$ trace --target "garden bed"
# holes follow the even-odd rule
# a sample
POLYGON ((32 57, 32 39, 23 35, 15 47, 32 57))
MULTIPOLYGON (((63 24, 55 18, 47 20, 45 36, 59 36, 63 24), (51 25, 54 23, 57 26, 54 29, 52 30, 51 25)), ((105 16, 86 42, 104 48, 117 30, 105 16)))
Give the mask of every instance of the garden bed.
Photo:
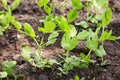
MULTIPOLYGON (((33 67, 22 58, 21 55, 23 46, 26 45, 30 46, 34 51, 35 49, 36 51, 37 47, 33 40, 29 37, 23 34, 21 34, 15 30, 7 30, 9 31, 5 31, 3 36, 0 36, 0 64, 5 60, 13 60, 17 61, 17 66, 14 70, 15 73, 21 73, 25 75, 26 79, 27 80, 74 80, 75 75, 77 75, 79 76, 81 80, 120 80, 120 40, 112 41, 106 41, 104 45, 107 55, 104 56, 104 60, 106 60, 108 65, 102 66, 97 65, 101 62, 101 58, 97 57, 93 54, 91 60, 94 60, 94 62, 90 63, 88 68, 86 69, 75 69, 71 71, 70 72, 68 75, 56 75, 60 72, 57 69, 58 66, 55 65, 52 69, 43 69, 43 70, 33 67)), ((43 18, 46 14, 45 13, 42 9, 38 7, 34 1, 30 0, 24 0, 17 9, 12 12, 14 13, 12 13, 21 24, 23 24, 26 22, 28 22, 32 26, 35 31, 36 34, 40 36, 41 36, 41 33, 38 32, 38 28, 40 25, 39 20, 43 18)), ((109 26, 108 25, 108 30, 111 29, 113 30, 113 35, 118 36, 120 36, 120 1, 118 0, 111 0, 110 2, 110 6, 115 8, 115 10, 113 12, 113 17, 111 22, 109 26)), ((58 37, 58 42, 57 42, 53 45, 51 45, 47 47, 43 47, 43 54, 42 56, 46 58, 53 58, 59 60, 58 54, 64 54, 65 52, 65 50, 60 47, 60 41, 58 37)), ((85 45, 83 41, 83 44, 78 44, 78 45, 75 49, 70 52, 70 55, 79 55, 80 51, 87 52, 87 49, 83 46, 85 45)), ((69 6, 64 10, 62 10, 56 9, 56 15, 62 15, 66 16, 67 12, 71 9, 70 6, 71 5, 66 5, 69 6)), ((80 21, 84 19, 84 12, 80 12, 79 17, 76 21, 80 21)), ((56 2, 56 7, 61 1, 62 0, 58 0, 57 4, 56 2)), ((46 41, 48 36, 48 35, 46 35, 45 38, 46 41)), ((0 67, 0 72, 2 69, 2 67, 0 67)), ((69 1, 65 1, 67 2, 69 3, 69 1)), ((39 36, 38 39, 39 41, 39 36)))

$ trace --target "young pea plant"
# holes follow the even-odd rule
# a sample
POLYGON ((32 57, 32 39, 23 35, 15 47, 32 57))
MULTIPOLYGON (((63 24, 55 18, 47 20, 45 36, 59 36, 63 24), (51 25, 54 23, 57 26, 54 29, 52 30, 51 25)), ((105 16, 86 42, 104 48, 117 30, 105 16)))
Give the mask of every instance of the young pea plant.
POLYGON ((86 44, 87 48, 91 49, 90 50, 88 55, 92 52, 90 51, 94 51, 95 55, 102 58, 102 62, 104 62, 103 60, 103 56, 107 54, 106 53, 104 49, 104 42, 107 40, 116 40, 117 38, 116 36, 112 36, 112 30, 109 31, 109 32, 104 29, 107 28, 108 24, 109 25, 112 18, 112 12, 108 5, 108 0, 90 0, 85 4, 87 4, 86 8, 88 9, 87 12, 88 10, 87 14, 87 18, 86 21, 82 21, 79 23, 77 24, 80 25, 84 28, 81 32, 77 33, 79 34, 77 35, 79 40, 86 40, 86 44), (90 27, 88 27, 89 25, 87 24, 92 23, 96 28, 95 32, 94 33, 92 29, 87 29, 90 27), (92 10, 93 8, 95 12, 96 10, 95 14, 92 10), (101 34, 99 37, 98 35, 101 33, 101 34))
MULTIPOLYGON (((21 30, 21 24, 17 22, 15 22, 14 25, 20 33, 23 33, 29 36, 34 40, 38 47, 38 50, 34 52, 33 53, 35 54, 30 53, 33 51, 27 46, 23 47, 22 52, 22 54, 21 54, 24 59, 24 60, 28 61, 31 65, 37 68, 42 68, 40 69, 45 68, 52 68, 52 66, 50 65, 57 64, 58 64, 56 60, 54 59, 45 59, 41 57, 42 53, 42 47, 45 45, 53 44, 50 42, 54 41, 53 37, 54 39, 56 35, 56 33, 53 33, 49 38, 48 42, 44 43, 46 42, 43 42, 43 36, 40 43, 37 41, 35 32, 34 31, 31 25, 27 23, 24 24, 24 30, 25 31, 21 30)), ((48 22, 47 27, 49 24, 48 22)))
POLYGON ((8 80, 10 80, 10 76, 13 76, 14 78, 14 80, 18 80, 19 78, 23 78, 23 80, 25 80, 25 78, 23 74, 15 74, 13 70, 16 66, 17 64, 17 62, 15 61, 3 61, 2 64, 2 72, 0 72, 0 78, 1 80, 5 78, 8 80))
POLYGON ((10 28, 10 24, 14 21, 15 21, 15 17, 13 16, 12 15, 12 11, 16 9, 19 5, 21 1, 22 0, 14 0, 11 5, 8 5, 7 0, 2 0, 0 4, 4 7, 5 10, 1 11, 0 12, 0 35, 3 35, 3 33, 5 30, 10 28))

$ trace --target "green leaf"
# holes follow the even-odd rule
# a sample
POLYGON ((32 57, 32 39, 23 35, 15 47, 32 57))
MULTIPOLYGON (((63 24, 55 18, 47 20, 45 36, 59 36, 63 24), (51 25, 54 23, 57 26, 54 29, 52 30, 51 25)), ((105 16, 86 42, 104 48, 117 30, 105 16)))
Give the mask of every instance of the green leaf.
POLYGON ((14 0, 12 4, 11 5, 11 9, 14 10, 18 7, 21 1, 22 0, 14 0))
POLYGON ((16 61, 6 61, 8 60, 2 62, 2 67, 5 68, 11 68, 11 69, 15 67, 17 63, 16 61))
POLYGON ((46 46, 51 45, 49 44, 54 44, 56 42, 57 38, 55 38, 59 36, 59 33, 55 31, 56 32, 54 32, 51 34, 50 35, 48 38, 48 43, 47 41, 46 46))
POLYGON ((31 49, 27 46, 26 46, 22 48, 22 54, 21 54, 23 58, 27 61, 31 59, 30 53, 31 55, 31 49))
POLYGON ((78 40, 76 36, 75 36, 71 38, 70 39, 69 34, 64 34, 62 38, 61 44, 63 48, 67 50, 71 50, 75 48, 78 42, 78 40))
POLYGON ((62 38, 61 45, 64 49, 69 50, 70 45, 70 41, 69 36, 68 34, 64 34, 62 38))
POLYGON ((75 48, 78 42, 77 36, 76 36, 72 37, 72 39, 70 41, 70 45, 69 50, 71 50, 75 48))
POLYGON ((92 1, 94 6, 95 6, 96 9, 100 10, 100 9, 108 7, 108 0, 94 0, 92 1))
POLYGON ((2 4, 4 7, 5 9, 7 6, 7 0, 2 0, 2 4))
POLYGON ((68 24, 68 22, 65 17, 61 16, 60 18, 59 16, 59 25, 60 29, 67 33, 70 33, 70 28, 68 24))
POLYGON ((87 42, 87 47, 91 50, 96 50, 98 47, 98 37, 96 36, 91 37, 93 38, 88 37, 87 42))
POLYGON ((77 75, 75 75, 74 80, 80 80, 79 76, 77 75))
POLYGON ((68 14, 67 16, 68 22, 72 22, 73 21, 77 18, 78 14, 77 10, 71 10, 68 14))
POLYGON ((106 53, 102 45, 98 48, 100 49, 96 49, 95 52, 96 56, 103 57, 105 54, 106 56, 106 53))
POLYGON ((90 33, 86 30, 82 30, 82 32, 79 32, 77 36, 78 39, 80 40, 84 40, 88 38, 89 34, 90 33))
POLYGON ((118 38, 116 36, 112 36, 112 30, 108 31, 110 32, 105 31, 102 33, 99 39, 100 41, 111 40, 116 40, 118 38))
POLYGON ((112 17, 112 10, 109 8, 107 9, 106 10, 103 14, 102 17, 102 26, 104 27, 108 25, 109 24, 110 24, 112 17))
POLYGON ((51 12, 51 8, 49 6, 45 5, 44 8, 45 12, 48 14, 52 13, 51 12))
POLYGON ((72 7, 78 10, 80 10, 84 7, 82 3, 80 1, 82 0, 72 0, 72 7))
POLYGON ((5 72, 0 72, 0 80, 2 78, 6 78, 8 74, 6 73, 8 72, 3 71, 5 72))
POLYGON ((25 33, 33 38, 37 37, 36 36, 34 31, 31 25, 27 23, 24 24, 24 29, 25 33))
POLYGON ((48 63, 51 65, 56 64, 58 64, 58 62, 54 59, 49 59, 48 63))
POLYGON ((77 24, 78 26, 78 24, 82 26, 84 28, 88 28, 88 23, 85 21, 81 21, 81 22, 77 24))
POLYGON ((48 4, 48 0, 38 0, 37 4, 40 8, 41 7, 48 4))
POLYGON ((48 38, 48 41, 59 36, 59 33, 55 31, 53 33, 52 32, 48 38))
POLYGON ((69 25, 70 27, 70 37, 72 37, 76 36, 77 32, 77 31, 74 25, 69 25))
POLYGON ((20 30, 22 27, 21 23, 17 21, 13 21, 12 23, 17 30, 20 30))
POLYGON ((46 44, 45 42, 46 46, 48 46, 55 43, 57 39, 56 38, 49 40, 46 44))
POLYGON ((56 24, 54 22, 50 21, 46 21, 44 25, 45 25, 44 28, 40 28, 42 27, 38 28, 38 30, 43 32, 44 33, 49 33, 53 32, 56 27, 56 24))
POLYGON ((3 35, 4 30, 5 31, 0 25, 0 35, 3 35))

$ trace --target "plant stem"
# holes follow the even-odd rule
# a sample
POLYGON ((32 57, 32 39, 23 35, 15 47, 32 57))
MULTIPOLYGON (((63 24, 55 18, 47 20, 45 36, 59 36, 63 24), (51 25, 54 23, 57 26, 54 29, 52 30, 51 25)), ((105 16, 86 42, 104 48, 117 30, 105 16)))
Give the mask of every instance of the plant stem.
POLYGON ((92 51, 91 49, 86 57, 87 59, 89 57, 92 51))
POLYGON ((66 58, 68 58, 69 54, 69 50, 67 50, 66 53, 66 58))

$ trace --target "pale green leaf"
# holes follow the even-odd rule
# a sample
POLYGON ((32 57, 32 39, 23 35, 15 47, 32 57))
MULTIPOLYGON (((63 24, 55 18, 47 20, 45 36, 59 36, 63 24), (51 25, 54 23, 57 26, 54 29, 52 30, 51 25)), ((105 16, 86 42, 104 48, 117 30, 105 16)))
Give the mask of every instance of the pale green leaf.
POLYGON ((5 72, 0 72, 0 80, 2 78, 6 78, 8 74, 6 73, 8 72, 3 71, 5 72))
POLYGON ((96 56, 103 57, 105 54, 106 56, 106 53, 103 47, 104 46, 100 46, 98 50, 97 48, 95 51, 96 56))
POLYGON ((56 24, 54 22, 50 21, 46 21, 44 25, 44 28, 40 27, 39 29, 38 27, 38 30, 43 32, 44 33, 49 33, 53 32, 56 27, 56 24))
POLYGON ((31 53, 31 49, 27 46, 26 46, 22 48, 22 54, 21 54, 23 58, 27 61, 31 59, 30 55, 31 53))
POLYGON ((12 4, 11 5, 11 9, 14 10, 20 5, 21 1, 22 0, 14 0, 12 4))
POLYGON ((36 36, 34 31, 31 25, 27 23, 24 24, 24 29, 25 33, 33 38, 37 37, 36 36))
POLYGON ((110 24, 112 17, 112 10, 109 8, 107 9, 106 10, 103 14, 102 17, 102 26, 104 27, 110 24))
POLYGON ((77 18, 78 14, 77 10, 71 10, 68 14, 67 16, 68 22, 72 22, 73 21, 77 18))

